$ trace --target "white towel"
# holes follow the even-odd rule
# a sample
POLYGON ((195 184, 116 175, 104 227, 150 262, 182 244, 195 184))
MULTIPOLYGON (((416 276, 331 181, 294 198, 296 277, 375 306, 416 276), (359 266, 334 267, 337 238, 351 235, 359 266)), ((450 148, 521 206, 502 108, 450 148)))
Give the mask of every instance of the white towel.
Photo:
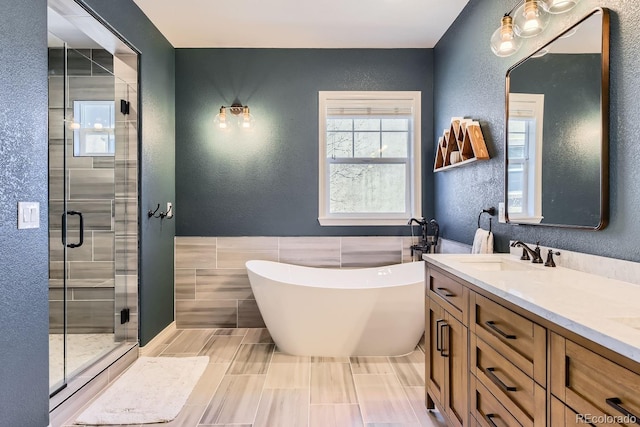
POLYGON ((483 228, 478 228, 475 234, 471 254, 486 254, 493 253, 493 236, 492 232, 482 229, 483 228))

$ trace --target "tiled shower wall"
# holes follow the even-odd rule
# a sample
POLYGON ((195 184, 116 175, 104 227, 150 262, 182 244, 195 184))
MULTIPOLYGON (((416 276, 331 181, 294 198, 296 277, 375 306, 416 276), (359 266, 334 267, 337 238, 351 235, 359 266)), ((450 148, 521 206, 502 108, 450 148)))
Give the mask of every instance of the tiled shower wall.
MULTIPOLYGON (((50 238, 50 333, 62 333, 64 319, 63 306, 63 270, 60 214, 63 210, 63 184, 67 191, 67 209, 82 211, 85 221, 84 245, 67 251, 67 330, 71 333, 114 333, 114 321, 119 314, 120 301, 127 292, 137 292, 137 140, 135 119, 137 107, 133 92, 132 114, 126 118, 117 113, 116 131, 116 155, 111 157, 74 157, 73 152, 73 132, 68 131, 65 142, 63 133, 65 113, 63 99, 64 81, 63 70, 64 58, 62 49, 49 49, 49 167, 50 179, 49 196, 51 205, 49 222, 50 238), (68 179, 63 180, 65 161, 68 179), (66 157, 62 157, 66 143, 66 157)), ((116 111, 127 87, 126 80, 114 78, 113 72, 126 76, 132 74, 121 60, 115 59, 103 49, 68 50, 67 113, 73 112, 73 100, 105 100, 116 99, 116 111)), ((137 298, 131 297, 126 302, 132 301, 132 319, 137 320, 137 298)), ((78 231, 69 231, 68 241, 78 241, 78 231)), ((70 227, 76 227, 77 218, 69 217, 70 227)), ((119 330, 117 335, 124 336, 124 330, 119 330)), ((138 328, 133 323, 126 328, 138 328)), ((134 77, 133 88, 138 84, 134 77)))
POLYGON ((413 240, 409 237, 380 236, 376 237, 175 237, 175 316, 177 328, 244 328, 265 327, 252 293, 244 263, 249 260, 269 260, 308 266, 338 268, 371 267, 411 261, 410 246, 413 240))

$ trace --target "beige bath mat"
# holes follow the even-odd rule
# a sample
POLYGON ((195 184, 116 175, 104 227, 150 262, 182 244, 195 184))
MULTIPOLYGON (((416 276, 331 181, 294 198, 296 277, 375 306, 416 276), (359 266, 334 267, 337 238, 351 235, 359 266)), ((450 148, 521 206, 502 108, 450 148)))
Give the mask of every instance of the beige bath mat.
POLYGON ((209 357, 141 357, 123 374, 76 419, 75 424, 103 425, 124 424, 137 424, 167 422, 172 420, 177 416, 208 364, 209 357))

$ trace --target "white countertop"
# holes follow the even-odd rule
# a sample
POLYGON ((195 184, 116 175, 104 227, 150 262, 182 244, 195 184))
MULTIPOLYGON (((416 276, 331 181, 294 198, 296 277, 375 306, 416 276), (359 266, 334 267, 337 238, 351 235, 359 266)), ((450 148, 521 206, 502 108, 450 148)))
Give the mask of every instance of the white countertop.
POLYGON ((533 264, 529 261, 520 261, 519 257, 508 254, 475 255, 465 254, 424 254, 423 260, 453 274, 499 297, 622 355, 640 363, 640 286, 625 282, 562 267, 546 267, 542 264, 533 264))

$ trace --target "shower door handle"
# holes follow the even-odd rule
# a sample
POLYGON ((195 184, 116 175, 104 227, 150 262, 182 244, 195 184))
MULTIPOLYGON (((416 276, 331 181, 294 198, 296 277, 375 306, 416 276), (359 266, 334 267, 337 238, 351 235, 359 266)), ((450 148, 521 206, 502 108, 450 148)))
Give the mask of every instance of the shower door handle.
POLYGON ((62 214, 62 243, 69 248, 76 248, 82 246, 84 239, 84 225, 83 216, 81 212, 77 211, 67 211, 62 214), (78 243, 72 243, 66 244, 67 222, 67 215, 75 215, 79 216, 79 239, 78 243))

